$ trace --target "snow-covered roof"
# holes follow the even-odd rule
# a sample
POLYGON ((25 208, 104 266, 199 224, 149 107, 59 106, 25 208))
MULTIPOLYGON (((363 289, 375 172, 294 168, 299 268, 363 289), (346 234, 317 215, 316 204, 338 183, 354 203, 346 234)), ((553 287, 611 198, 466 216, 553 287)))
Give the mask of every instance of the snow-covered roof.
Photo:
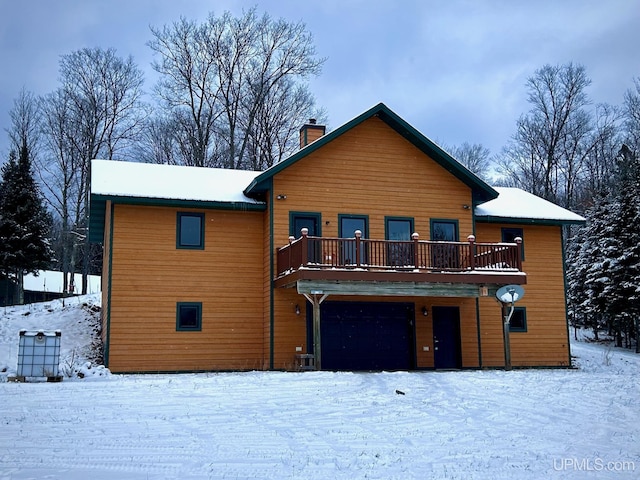
POLYGON ((499 194, 497 198, 478 205, 475 209, 476 217, 484 217, 497 220, 502 219, 559 223, 582 223, 586 221, 583 217, 544 199, 518 188, 494 187, 499 194))
POLYGON ((221 202, 261 203, 244 195, 243 190, 262 172, 213 168, 204 168, 104 160, 93 160, 91 190, 92 195, 196 201, 221 202))

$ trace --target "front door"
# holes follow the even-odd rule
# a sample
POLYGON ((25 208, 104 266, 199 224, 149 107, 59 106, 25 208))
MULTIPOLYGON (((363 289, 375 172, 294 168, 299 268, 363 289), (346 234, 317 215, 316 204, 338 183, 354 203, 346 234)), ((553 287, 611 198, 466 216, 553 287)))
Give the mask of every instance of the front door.
POLYGON ((435 369, 456 369, 461 368, 461 363, 460 318, 459 307, 434 306, 432 309, 433 314, 434 362, 435 369))

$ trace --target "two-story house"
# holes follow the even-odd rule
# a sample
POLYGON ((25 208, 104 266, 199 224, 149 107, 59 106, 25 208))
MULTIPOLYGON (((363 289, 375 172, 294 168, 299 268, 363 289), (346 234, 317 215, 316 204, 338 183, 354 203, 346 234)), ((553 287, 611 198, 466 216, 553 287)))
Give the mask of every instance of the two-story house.
POLYGON ((296 370, 300 365, 329 370, 443 369, 505 367, 504 307, 494 295, 502 285, 523 286, 527 295, 517 303, 507 332, 513 366, 570 366, 570 357, 565 300, 562 225, 585 222, 582 217, 516 188, 492 188, 381 103, 329 133, 311 121, 300 129, 301 150, 264 172, 213 169, 97 160, 92 163, 91 239, 104 245, 103 292, 103 337, 106 364, 113 372, 136 372, 272 369, 296 370))

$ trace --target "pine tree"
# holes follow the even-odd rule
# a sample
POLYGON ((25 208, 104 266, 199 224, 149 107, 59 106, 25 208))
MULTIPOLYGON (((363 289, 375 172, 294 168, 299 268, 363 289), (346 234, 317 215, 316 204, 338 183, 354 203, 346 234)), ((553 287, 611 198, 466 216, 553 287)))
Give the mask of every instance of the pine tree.
POLYGON ((45 269, 49 266, 52 254, 49 244, 49 235, 51 224, 51 218, 44 206, 40 191, 34 179, 27 146, 23 143, 18 159, 13 151, 7 163, 1 169, 2 179, 0 183, 0 271, 5 277, 14 279, 18 285, 20 293, 16 303, 23 303, 23 275, 29 273, 37 274, 38 270, 45 269))

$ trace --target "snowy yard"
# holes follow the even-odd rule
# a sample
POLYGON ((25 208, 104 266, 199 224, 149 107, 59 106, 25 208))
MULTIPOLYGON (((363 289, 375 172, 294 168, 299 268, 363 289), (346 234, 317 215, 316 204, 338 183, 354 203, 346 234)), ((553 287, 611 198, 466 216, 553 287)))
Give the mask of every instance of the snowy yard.
POLYGON ((570 479, 597 478, 628 479, 640 477, 640 355, 585 342, 572 344, 577 370, 540 370, 385 373, 267 372, 119 376, 80 360, 70 361, 72 351, 82 358, 91 339, 86 323, 89 313, 76 298, 63 307, 58 303, 0 310, 0 370, 7 369, 0 376, 0 480, 9 479, 317 479, 570 479), (9 383, 3 380, 15 373, 19 329, 62 329, 62 364, 78 364, 85 377, 56 382, 9 383))

